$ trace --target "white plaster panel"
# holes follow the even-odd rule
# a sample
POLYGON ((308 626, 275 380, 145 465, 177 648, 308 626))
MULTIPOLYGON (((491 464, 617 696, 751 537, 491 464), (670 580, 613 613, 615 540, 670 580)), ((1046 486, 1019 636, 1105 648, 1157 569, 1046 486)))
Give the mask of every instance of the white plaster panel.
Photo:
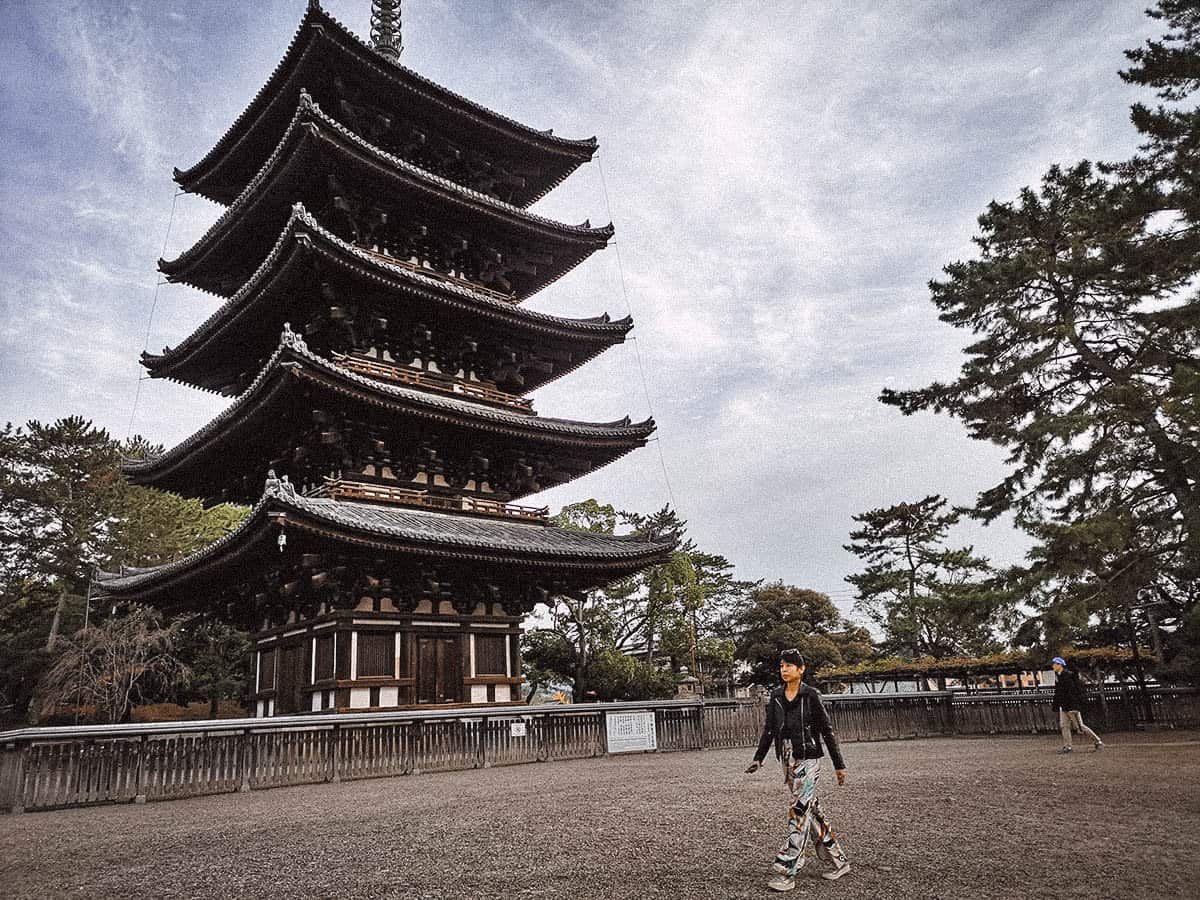
POLYGON ((350 708, 368 708, 370 704, 370 688, 352 688, 350 692, 350 708))
POLYGON ((495 687, 495 702, 507 702, 511 700, 511 686, 506 684, 497 684, 495 687))
POLYGON ((487 689, 486 685, 471 685, 471 698, 470 702, 475 703, 487 703, 487 689))
POLYGON ((380 696, 379 705, 385 707, 399 705, 399 687, 382 687, 380 690, 380 696))
POLYGON ((317 712, 321 710, 322 706, 322 692, 317 691, 311 694, 311 702, 310 706, 312 711, 317 712))

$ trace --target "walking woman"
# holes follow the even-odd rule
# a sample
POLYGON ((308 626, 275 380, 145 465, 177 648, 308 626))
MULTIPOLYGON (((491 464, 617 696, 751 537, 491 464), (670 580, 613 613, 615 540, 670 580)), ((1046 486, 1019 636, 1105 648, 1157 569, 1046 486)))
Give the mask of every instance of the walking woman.
POLYGON ((823 754, 822 739, 828 748, 839 786, 845 783, 845 764, 819 691, 801 682, 806 663, 798 650, 788 649, 780 654, 780 675, 783 685, 772 692, 767 703, 765 724, 753 762, 745 771, 751 774, 759 769, 769 747, 774 743, 777 758, 781 760, 790 794, 788 836, 775 858, 771 869, 778 875, 767 884, 771 889, 782 892, 795 888, 795 877, 810 846, 817 856, 835 867, 822 876, 834 881, 850 871, 850 865, 831 828, 822 814, 816 792, 823 754))

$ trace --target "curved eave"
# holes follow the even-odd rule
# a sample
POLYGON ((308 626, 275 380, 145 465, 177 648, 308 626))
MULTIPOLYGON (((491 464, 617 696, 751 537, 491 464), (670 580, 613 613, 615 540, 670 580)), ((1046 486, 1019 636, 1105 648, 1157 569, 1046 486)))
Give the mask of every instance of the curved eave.
POLYGON ((304 497, 288 491, 273 490, 264 495, 244 521, 224 537, 177 561, 152 568, 119 573, 101 573, 97 584, 104 595, 116 598, 149 598, 218 575, 273 539, 277 525, 355 547, 420 558, 436 557, 460 562, 579 573, 608 581, 667 560, 675 544, 648 541, 630 536, 599 535, 534 524, 468 519, 447 513, 419 510, 402 510, 304 497))
MULTIPOLYGON (((298 203, 270 254, 246 284, 176 347, 159 355, 144 353, 141 360, 153 377, 173 379, 208 390, 214 389, 187 370, 206 367, 196 362, 213 344, 240 327, 242 322, 262 315, 261 306, 276 280, 284 277, 289 267, 301 261, 306 253, 317 253, 355 276, 389 289, 532 336, 552 338, 581 346, 580 358, 568 366, 557 369, 550 377, 530 382, 522 393, 529 393, 583 365, 613 345, 622 342, 633 325, 631 317, 611 321, 606 315, 588 319, 570 319, 536 312, 453 283, 426 276, 402 266, 389 264, 377 255, 362 251, 321 227, 302 205, 298 203)), ((276 334, 286 319, 294 321, 295 311, 282 310, 273 328, 276 334)))
POLYGON ((175 474, 201 464, 208 455, 222 452, 221 442, 234 440, 238 429, 246 427, 260 410, 303 380, 345 398, 384 409, 395 415, 416 417, 451 427, 495 434, 510 439, 575 448, 601 456, 597 469, 644 445, 656 427, 652 419, 632 424, 628 418, 609 423, 594 423, 509 413, 479 404, 395 385, 387 385, 349 371, 310 353, 297 338, 291 340, 274 354, 249 389, 209 423, 169 451, 148 460, 128 461, 121 468, 136 483, 175 489, 169 482, 175 474))
MULTIPOLYGON (((573 245, 583 250, 519 295, 524 299, 566 274, 596 250, 603 248, 615 232, 611 223, 598 229, 586 223, 574 226, 548 219, 437 176, 377 148, 327 116, 308 96, 303 94, 295 115, 269 159, 213 226, 191 247, 172 260, 159 260, 159 269, 173 281, 183 281, 216 294, 213 277, 196 273, 209 255, 221 256, 221 248, 236 237, 238 228, 254 228, 246 222, 253 211, 271 197, 271 185, 290 169, 290 165, 310 142, 323 141, 351 164, 365 167, 375 177, 382 176, 392 180, 397 192, 416 192, 424 202, 467 211, 468 217, 481 216, 521 234, 522 238, 548 241, 561 246, 573 245)), ((287 199, 288 207, 298 198, 287 199)))
POLYGON ((457 117, 467 129, 476 129, 547 159, 560 161, 552 175, 522 197, 521 205, 529 206, 552 189, 595 154, 598 144, 596 138, 567 139, 525 125, 470 100, 378 54, 315 3, 305 15, 283 58, 259 91, 229 129, 201 160, 186 170, 175 170, 175 180, 185 189, 225 204, 230 198, 220 189, 214 193, 207 186, 229 158, 239 153, 247 153, 261 124, 276 103, 286 102, 295 86, 291 83, 308 55, 331 50, 334 57, 324 63, 331 71, 340 71, 347 61, 404 96, 417 96, 423 103, 446 115, 457 117))

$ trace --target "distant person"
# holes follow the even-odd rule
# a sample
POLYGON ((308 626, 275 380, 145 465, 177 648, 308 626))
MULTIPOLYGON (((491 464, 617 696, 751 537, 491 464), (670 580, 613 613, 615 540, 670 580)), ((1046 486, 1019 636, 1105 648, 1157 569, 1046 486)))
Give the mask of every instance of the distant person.
POLYGON ((1099 751, 1105 746, 1097 734, 1084 723, 1081 711, 1085 702, 1085 694, 1079 675, 1068 668, 1063 657, 1055 657, 1052 661, 1052 668, 1056 676, 1055 690, 1053 700, 1053 707, 1058 713, 1063 745, 1057 753, 1064 754, 1073 752, 1072 726, 1092 739, 1095 751, 1099 751))
POLYGON ((796 873, 803 864, 810 841, 817 856, 835 866, 832 871, 823 873, 824 879, 835 880, 850 872, 850 865, 831 828, 822 814, 816 792, 821 765, 823 737, 833 763, 839 786, 845 783, 845 764, 819 691, 801 682, 806 663, 798 650, 788 649, 781 652, 779 664, 783 685, 771 692, 767 702, 765 724, 753 762, 745 771, 751 774, 759 769, 770 745, 774 743, 776 756, 783 765, 785 782, 791 793, 788 836, 775 858, 771 869, 778 875, 767 884, 771 889, 782 892, 794 889, 796 873))

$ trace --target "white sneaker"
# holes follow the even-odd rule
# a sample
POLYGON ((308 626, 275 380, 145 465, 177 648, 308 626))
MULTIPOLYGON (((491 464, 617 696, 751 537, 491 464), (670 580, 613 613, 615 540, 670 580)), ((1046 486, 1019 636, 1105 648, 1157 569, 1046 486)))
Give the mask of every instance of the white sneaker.
POLYGON ((778 892, 786 892, 795 889, 795 878, 781 875, 768 881, 768 888, 778 892))
POLYGON ((1101 751, 1105 746, 1102 740, 1098 740, 1094 742, 1094 751, 1097 752, 1101 751))
POLYGON ((822 873, 822 878, 832 881, 836 880, 849 873, 851 870, 850 864, 846 862, 836 869, 832 871, 822 873))

